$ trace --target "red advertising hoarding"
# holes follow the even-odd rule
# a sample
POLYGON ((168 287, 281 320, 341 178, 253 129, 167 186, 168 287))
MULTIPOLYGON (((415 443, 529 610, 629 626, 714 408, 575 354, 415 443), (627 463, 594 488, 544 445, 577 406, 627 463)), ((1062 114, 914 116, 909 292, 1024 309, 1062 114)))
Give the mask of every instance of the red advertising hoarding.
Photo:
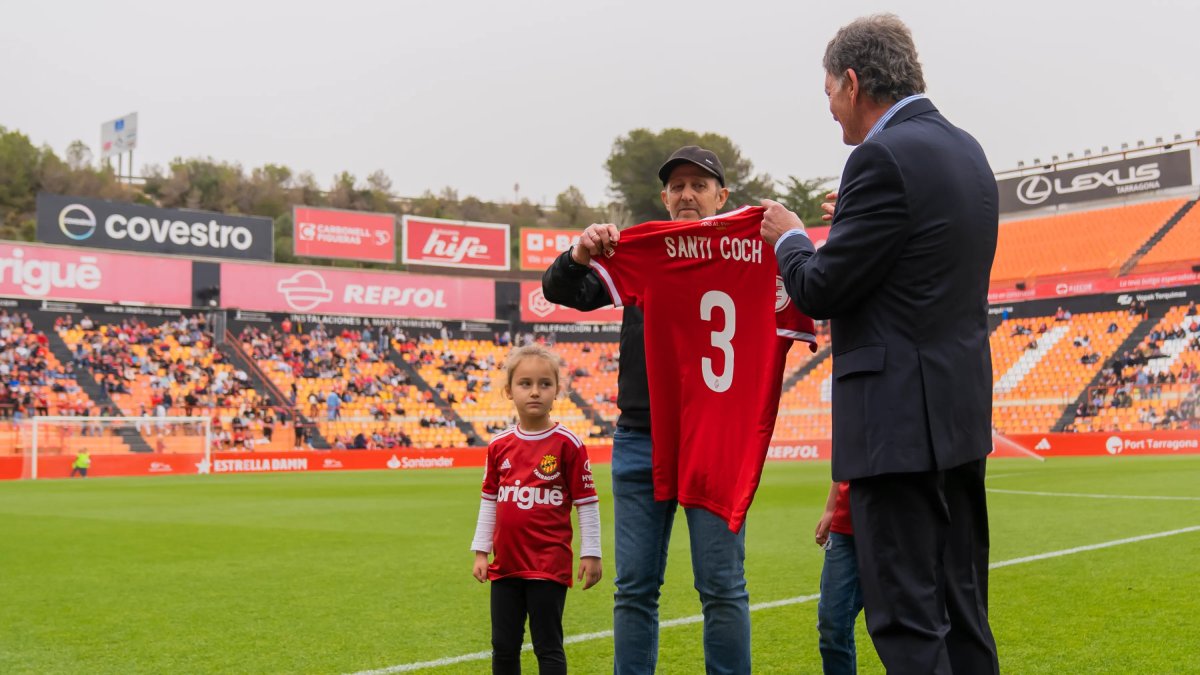
POLYGON ((506 224, 481 223, 409 216, 402 218, 402 259, 405 264, 491 270, 510 270, 510 226, 506 224))
POLYGON ((221 305, 228 308, 264 311, 362 315, 383 317, 493 320, 495 316, 495 281, 488 279, 470 279, 386 272, 373 272, 281 265, 226 263, 221 266, 221 305))
POLYGON ((34 245, 2 243, 0 247, 0 295, 43 299, 133 303, 153 305, 190 306, 192 302, 192 262, 186 259, 112 253, 34 245))
POLYGON ((815 248, 819 249, 824 245, 828 238, 830 229, 829 225, 820 227, 806 227, 806 232, 813 243, 815 248))
MULTIPOLYGON (((485 466, 486 447, 427 449, 398 448, 393 450, 264 452, 230 452, 214 453, 208 462, 199 453, 167 454, 137 454, 93 455, 88 477, 158 475, 179 475, 300 472, 349 470, 402 470, 473 467, 485 466)), ((40 457, 38 464, 38 478, 69 478, 74 458, 71 454, 40 457)), ((13 480, 28 477, 29 468, 21 456, 0 456, 0 480, 13 480)), ((611 462, 611 445, 594 445, 587 448, 590 460, 597 463, 611 462)))
POLYGON ((990 304, 1065 297, 1143 291, 1200 284, 1200 274, 1190 271, 1176 271, 1114 278, 1106 275, 1047 278, 1025 283, 1023 289, 1019 289, 1011 282, 989 289, 988 300, 990 304))
POLYGON ((1126 456, 1180 454, 1200 454, 1200 430, 1179 430, 1175 431, 1125 431, 1090 433, 1013 434, 1003 437, 1019 446, 1042 456, 1126 456))
POLYGON ((521 286, 521 321, 528 323, 619 323, 622 319, 622 310, 610 306, 587 312, 580 311, 552 303, 545 299, 540 281, 522 281, 521 286))
POLYGON ((293 248, 295 256, 392 263, 396 261, 394 238, 395 228, 395 217, 390 214, 375 213, 293 206, 293 248))
POLYGON ((547 269, 554 260, 563 252, 571 248, 578 240, 581 230, 522 228, 520 232, 520 270, 538 271, 547 269))

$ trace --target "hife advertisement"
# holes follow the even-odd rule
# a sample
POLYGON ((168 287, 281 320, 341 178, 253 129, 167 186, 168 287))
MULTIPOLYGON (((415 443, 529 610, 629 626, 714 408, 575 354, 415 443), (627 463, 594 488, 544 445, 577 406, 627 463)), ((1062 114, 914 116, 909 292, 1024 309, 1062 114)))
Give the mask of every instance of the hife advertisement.
POLYGON ((510 226, 505 224, 470 222, 411 216, 405 216, 402 220, 402 260, 407 265, 415 265, 487 270, 509 270, 511 266, 510 255, 510 226))

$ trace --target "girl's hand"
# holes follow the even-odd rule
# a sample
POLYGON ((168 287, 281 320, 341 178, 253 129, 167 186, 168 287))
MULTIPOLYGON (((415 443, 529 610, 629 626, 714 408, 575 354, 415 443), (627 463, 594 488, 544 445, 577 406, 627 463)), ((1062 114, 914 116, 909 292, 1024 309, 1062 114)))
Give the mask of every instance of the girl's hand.
POLYGON ((472 572, 474 577, 481 583, 486 582, 489 563, 488 554, 484 552, 477 551, 475 560, 472 572))
POLYGON ((578 579, 584 582, 582 590, 587 590, 596 584, 602 577, 602 568, 601 559, 597 557, 581 557, 579 566, 578 579))

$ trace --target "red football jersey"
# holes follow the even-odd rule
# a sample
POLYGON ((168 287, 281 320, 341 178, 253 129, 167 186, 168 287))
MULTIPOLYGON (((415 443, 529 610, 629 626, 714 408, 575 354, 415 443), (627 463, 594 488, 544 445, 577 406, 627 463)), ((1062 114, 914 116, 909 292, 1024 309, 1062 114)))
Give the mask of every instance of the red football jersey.
POLYGON ((794 340, 806 341, 816 350, 813 321, 794 308, 784 289, 772 248, 760 238, 763 208, 750 206, 700 221, 648 222, 624 230, 612 256, 592 259, 592 268, 601 277, 616 306, 632 304, 642 308, 645 316, 645 346, 650 395, 654 490, 656 500, 676 499, 686 507, 703 507, 729 522, 730 530, 739 531, 757 488, 776 419, 786 353, 794 340))
POLYGON ((510 577, 551 580, 570 586, 572 582, 572 541, 571 506, 598 501, 587 453, 583 443, 569 430, 557 424, 551 429, 533 434, 525 432, 515 426, 495 436, 488 447, 481 497, 497 502, 496 521, 493 538, 493 559, 488 571, 489 580, 510 577))

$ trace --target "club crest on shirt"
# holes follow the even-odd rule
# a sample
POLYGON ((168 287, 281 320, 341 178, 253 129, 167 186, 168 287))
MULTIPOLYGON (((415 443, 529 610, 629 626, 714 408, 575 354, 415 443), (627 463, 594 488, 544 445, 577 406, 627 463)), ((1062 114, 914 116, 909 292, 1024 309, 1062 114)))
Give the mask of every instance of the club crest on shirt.
POLYGON ((783 311, 787 306, 790 300, 783 282, 782 277, 777 275, 776 278, 775 305, 775 310, 777 313, 783 311))
POLYGON ((552 454, 545 454, 542 458, 534 472, 537 477, 543 480, 552 480, 560 476, 558 457, 552 454))

